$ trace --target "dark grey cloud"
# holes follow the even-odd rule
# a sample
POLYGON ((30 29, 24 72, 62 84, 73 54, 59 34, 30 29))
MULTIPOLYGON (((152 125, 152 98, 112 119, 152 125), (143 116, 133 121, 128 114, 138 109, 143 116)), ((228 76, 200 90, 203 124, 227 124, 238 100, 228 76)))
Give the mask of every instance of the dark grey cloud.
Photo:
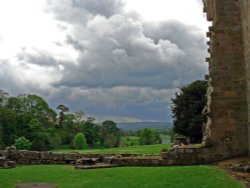
POLYGON ((65 50, 70 48, 76 54, 74 58, 63 57, 58 53, 33 48, 29 49, 24 49, 13 59, 0 61, 0 88, 12 93, 33 93, 43 96, 54 108, 62 103, 68 106, 72 111, 83 110, 88 114, 99 117, 113 117, 120 121, 125 121, 125 116, 148 121, 153 120, 167 121, 171 119, 170 106, 171 100, 178 87, 197 79, 202 79, 207 72, 207 66, 204 62, 206 54, 205 34, 196 27, 186 25, 182 23, 170 21, 155 23, 148 23, 142 22, 139 16, 132 12, 128 13, 124 12, 124 2, 120 0, 49 0, 46 11, 54 15, 60 29, 65 35, 64 41, 54 41, 56 47, 65 50))
POLYGON ((106 89, 95 88, 89 89, 78 88, 62 87, 53 94, 50 99, 55 107, 58 104, 63 103, 70 106, 71 110, 86 110, 87 115, 90 114, 95 114, 95 116, 100 117, 104 116, 106 117, 111 116, 120 121, 125 119, 121 117, 132 117, 149 121, 158 120, 166 121, 167 119, 171 119, 170 109, 169 107, 171 98, 177 90, 175 89, 170 89, 156 90, 152 88, 125 87, 117 87, 106 89))
POLYGON ((176 22, 166 22, 154 24, 152 23, 141 23, 131 18, 121 15, 116 15, 109 18, 98 16, 89 21, 87 27, 77 27, 72 35, 68 38, 74 47, 80 50, 79 57, 76 64, 68 64, 63 74, 63 78, 56 85, 63 85, 67 87, 84 87, 93 88, 97 87, 106 88, 120 86, 129 86, 163 88, 170 88, 177 87, 193 80, 203 77, 207 70, 204 61, 206 54, 205 38, 199 29, 176 22))

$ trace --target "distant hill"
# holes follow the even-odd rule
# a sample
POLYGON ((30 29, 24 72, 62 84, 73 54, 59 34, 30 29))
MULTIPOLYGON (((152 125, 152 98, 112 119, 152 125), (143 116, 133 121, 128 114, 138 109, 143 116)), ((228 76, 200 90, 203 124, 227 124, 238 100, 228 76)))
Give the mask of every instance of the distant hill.
POLYGON ((133 123, 117 123, 117 127, 126 131, 133 130, 138 130, 146 128, 151 128, 159 130, 160 129, 167 129, 172 127, 174 125, 170 122, 137 122, 133 123))

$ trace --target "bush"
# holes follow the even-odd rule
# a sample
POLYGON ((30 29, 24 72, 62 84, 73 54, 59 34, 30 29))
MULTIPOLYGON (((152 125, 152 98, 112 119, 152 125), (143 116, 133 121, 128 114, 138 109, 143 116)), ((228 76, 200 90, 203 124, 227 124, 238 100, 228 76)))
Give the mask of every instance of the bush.
POLYGON ((29 140, 24 137, 20 137, 16 139, 15 140, 15 144, 14 144, 17 149, 22 150, 26 150, 30 149, 30 148, 32 144, 29 140))
POLYGON ((158 144, 162 142, 160 135, 156 130, 147 128, 144 128, 140 133, 140 137, 139 141, 141 145, 147 145, 158 144))
POLYGON ((75 149, 83 149, 87 147, 87 144, 85 136, 83 133, 77 133, 73 139, 73 145, 75 149))

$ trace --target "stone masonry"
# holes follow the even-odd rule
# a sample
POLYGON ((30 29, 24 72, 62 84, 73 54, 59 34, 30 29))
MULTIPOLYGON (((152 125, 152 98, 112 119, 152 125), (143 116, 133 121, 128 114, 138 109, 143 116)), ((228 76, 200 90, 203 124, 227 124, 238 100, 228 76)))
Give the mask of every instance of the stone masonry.
POLYGON ((204 130, 203 144, 206 146, 210 145, 217 148, 217 152, 218 157, 223 159, 247 154, 249 150, 248 135, 250 111, 250 104, 248 104, 248 100, 250 93, 247 86, 250 73, 248 69, 248 65, 250 62, 250 49, 248 41, 249 37, 248 26, 250 26, 250 19, 249 14, 250 8, 250 4, 249 0, 204 0, 204 5, 208 20, 212 22, 212 24, 207 35, 210 39, 208 43, 209 47, 210 56, 207 60, 209 65, 209 85, 207 111, 208 120, 204 130))
POLYGON ((248 0, 242 0, 241 3, 241 9, 242 25, 244 46, 245 64, 246 67, 245 67, 247 78, 247 109, 248 121, 247 119, 248 125, 248 140, 249 138, 248 144, 249 142, 248 146, 249 154, 250 152, 250 1, 248 0))

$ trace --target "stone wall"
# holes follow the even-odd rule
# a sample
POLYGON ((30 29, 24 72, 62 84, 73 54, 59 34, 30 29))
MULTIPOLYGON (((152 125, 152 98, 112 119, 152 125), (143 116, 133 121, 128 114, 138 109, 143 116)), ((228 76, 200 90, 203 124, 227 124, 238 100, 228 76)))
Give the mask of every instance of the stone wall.
MULTIPOLYGON (((243 36, 244 46, 245 58, 246 66, 247 84, 247 101, 248 107, 247 105, 248 113, 248 134, 249 140, 250 138, 250 1, 248 0, 241 0, 242 20, 243 36)), ((249 154, 250 152, 250 144, 248 144, 249 150, 249 154)), ((249 141, 248 143, 250 143, 250 140, 249 141)))
MULTIPOLYGON (((223 158, 228 158, 236 156, 246 155, 248 152, 248 126, 247 93, 247 87, 246 64, 244 60, 244 51, 241 15, 241 1, 237 0, 204 0, 205 10, 207 12, 208 20, 212 21, 212 25, 209 29, 207 35, 210 39, 209 46, 210 58, 207 59, 209 66, 209 83, 207 111, 208 121, 204 130, 203 145, 211 145, 218 149, 215 150, 216 154, 223 158)), ((244 0, 247 4, 249 1, 244 0)))
POLYGON ((75 152, 69 153, 56 153, 48 151, 39 152, 39 151, 16 150, 15 148, 8 148, 8 149, 4 151, 0 151, 4 157, 8 160, 14 161, 18 164, 25 165, 50 164, 70 164, 75 165, 78 160, 83 159, 96 159, 100 162, 104 162, 110 160, 111 158, 113 162, 114 164, 114 162, 120 166, 130 166, 130 164, 135 164, 131 166, 143 166, 142 163, 145 166, 149 166, 156 163, 155 160, 157 159, 161 159, 161 155, 156 155, 134 154, 84 154, 75 152))

